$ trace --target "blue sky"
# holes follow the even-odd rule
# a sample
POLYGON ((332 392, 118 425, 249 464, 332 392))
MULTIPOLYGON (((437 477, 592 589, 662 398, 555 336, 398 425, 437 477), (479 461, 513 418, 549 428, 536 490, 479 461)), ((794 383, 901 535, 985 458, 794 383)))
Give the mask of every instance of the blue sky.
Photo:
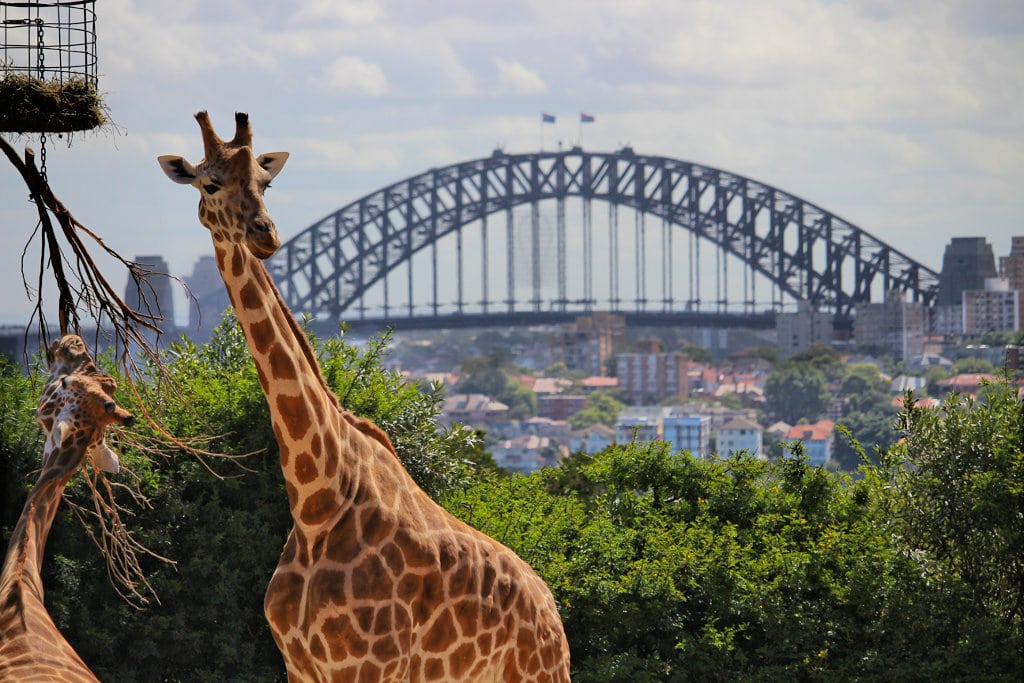
MULTIPOLYGON (((211 253, 209 237, 196 218, 197 192, 168 182, 154 161, 158 154, 177 153, 198 161, 203 151, 192 113, 208 108, 218 129, 230 131, 234 110, 251 113, 257 152, 287 150, 292 155, 266 200, 285 240, 353 199, 429 168, 487 155, 498 145, 513 153, 537 150, 541 111, 559 116, 544 132, 546 146, 577 143, 579 112, 597 117, 584 131, 584 147, 606 152, 630 143, 637 151, 688 160, 755 178, 819 205, 938 270, 943 249, 953 236, 986 236, 999 256, 1008 253, 1011 236, 1024 233, 1024 5, 1017 0, 882 0, 825 2, 818 0, 510 0, 496 4, 477 0, 232 0, 155 3, 138 0, 98 0, 97 5, 100 84, 116 126, 48 145, 51 186, 75 216, 124 256, 161 253, 175 275, 188 275, 196 258, 211 253)), ((7 163, 0 165, 0 224, 11 242, 0 254, 0 323, 24 324, 31 306, 19 274, 23 248, 36 222, 21 179, 7 163)), ((121 288, 126 275, 111 266, 110 277, 121 288)), ((30 273, 36 263, 34 243, 26 253, 30 273)), ((13 139, 17 148, 38 140, 13 139)))

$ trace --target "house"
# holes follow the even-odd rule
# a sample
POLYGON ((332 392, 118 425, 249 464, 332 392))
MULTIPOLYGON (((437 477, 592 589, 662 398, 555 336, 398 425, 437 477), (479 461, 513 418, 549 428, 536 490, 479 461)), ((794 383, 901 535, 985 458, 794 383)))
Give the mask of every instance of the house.
POLYGON ((734 418, 719 429, 716 433, 717 451, 720 456, 726 457, 742 451, 747 451, 755 457, 765 459, 763 444, 763 438, 761 426, 757 423, 743 418, 734 418))
POLYGON ((976 396, 984 383, 993 383, 999 381, 995 375, 986 373, 964 373, 939 381, 937 384, 940 391, 944 393, 950 393, 955 392, 972 396, 976 396))
POLYGON ((482 394, 454 394, 445 399, 439 419, 442 423, 450 425, 456 423, 468 425, 485 425, 494 421, 499 421, 507 419, 509 410, 508 406, 482 394))
POLYGON ((552 467, 557 465, 565 454, 564 450, 553 446, 549 438, 529 434, 526 434, 500 442, 494 449, 493 456, 497 464, 501 467, 512 472, 529 473, 545 467, 552 467))
POLYGON ((573 453, 582 451, 589 454, 599 453, 615 443, 615 430, 603 424, 598 423, 573 433, 570 440, 570 449, 573 453))
POLYGON ((801 441, 808 458, 809 464, 813 466, 821 466, 831 459, 834 441, 834 423, 830 420, 821 420, 812 424, 795 425, 786 433, 786 441, 801 441))

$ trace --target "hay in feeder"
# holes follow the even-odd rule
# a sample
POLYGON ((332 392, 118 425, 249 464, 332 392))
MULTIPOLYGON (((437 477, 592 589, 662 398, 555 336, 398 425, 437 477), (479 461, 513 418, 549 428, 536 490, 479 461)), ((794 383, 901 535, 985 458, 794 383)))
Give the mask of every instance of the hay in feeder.
POLYGON ((56 133, 89 130, 108 122, 105 113, 107 109, 94 85, 83 79, 72 79, 62 82, 37 78, 25 73, 10 71, 0 71, 0 131, 19 133, 56 133))

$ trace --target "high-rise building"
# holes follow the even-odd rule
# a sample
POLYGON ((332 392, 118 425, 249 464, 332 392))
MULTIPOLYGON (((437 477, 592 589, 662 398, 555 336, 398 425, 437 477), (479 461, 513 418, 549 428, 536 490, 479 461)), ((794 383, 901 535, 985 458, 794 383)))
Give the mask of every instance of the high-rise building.
POLYGON ((776 335, 777 353, 782 358, 787 358, 808 348, 815 343, 831 344, 833 334, 833 314, 815 311, 808 301, 799 301, 797 313, 780 313, 776 315, 776 335))
POLYGON ((1000 257, 1000 277, 1007 279, 1009 289, 1018 292, 1018 315, 1019 325, 1016 329, 1024 328, 1024 236, 1013 236, 1011 243, 1011 249, 1008 256, 1000 257))
POLYGON ((629 401, 634 405, 639 405, 658 402, 667 397, 688 395, 688 376, 689 362, 686 355, 679 352, 657 353, 633 353, 619 353, 615 356, 616 366, 616 375, 620 388, 624 390, 629 401))
POLYGON ((1006 256, 1000 257, 999 262, 1000 277, 1005 278, 1008 282, 1009 289, 1014 290, 1024 290, 1024 236, 1012 236, 1010 255, 1006 256))
POLYGON ((854 340, 857 344, 882 346, 898 360, 919 358, 923 355, 928 312, 924 302, 907 302, 902 292, 894 290, 888 293, 884 302, 861 304, 856 305, 854 321, 854 340))
POLYGON ((591 315, 578 317, 574 324, 565 326, 554 334, 551 345, 553 361, 563 361, 569 369, 582 371, 595 376, 607 375, 607 363, 612 356, 615 347, 623 339, 625 331, 625 320, 623 316, 606 312, 596 312, 591 315))
POLYGON ((944 253, 936 303, 936 332, 947 335, 959 335, 964 333, 963 322, 963 292, 971 290, 985 290, 985 279, 997 277, 994 254, 991 245, 982 237, 955 237, 947 246, 944 253))
POLYGON ((1021 298, 1024 293, 1019 290, 1010 289, 1005 278, 988 278, 984 289, 964 291, 962 295, 963 325, 964 334, 975 335, 991 331, 1011 331, 1021 329, 1021 298))
POLYGON ((126 284, 124 300, 128 307, 142 314, 156 318, 153 322, 162 332, 171 332, 176 328, 175 324, 172 281, 167 263, 161 255, 139 255, 133 260, 149 273, 142 284, 137 284, 130 275, 126 284))

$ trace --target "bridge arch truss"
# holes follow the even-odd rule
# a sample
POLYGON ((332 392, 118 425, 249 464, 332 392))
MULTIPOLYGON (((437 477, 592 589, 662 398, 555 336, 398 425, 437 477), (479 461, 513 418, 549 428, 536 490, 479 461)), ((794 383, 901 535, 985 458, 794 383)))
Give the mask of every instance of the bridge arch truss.
POLYGON ((727 171, 665 157, 635 154, 629 147, 609 154, 573 150, 515 154, 495 151, 491 156, 430 170, 373 192, 326 216, 285 243, 268 264, 289 307, 323 320, 360 319, 368 315, 388 319, 457 315, 578 314, 599 310, 652 314, 684 311, 747 315, 807 300, 814 308, 848 318, 859 303, 876 301, 893 289, 930 306, 936 299, 938 274, 829 211, 769 185, 727 171), (596 216, 593 199, 607 204, 607 216, 596 216), (582 212, 567 217, 568 201, 578 202, 582 212), (623 220, 620 209, 630 210, 633 221, 623 220))

